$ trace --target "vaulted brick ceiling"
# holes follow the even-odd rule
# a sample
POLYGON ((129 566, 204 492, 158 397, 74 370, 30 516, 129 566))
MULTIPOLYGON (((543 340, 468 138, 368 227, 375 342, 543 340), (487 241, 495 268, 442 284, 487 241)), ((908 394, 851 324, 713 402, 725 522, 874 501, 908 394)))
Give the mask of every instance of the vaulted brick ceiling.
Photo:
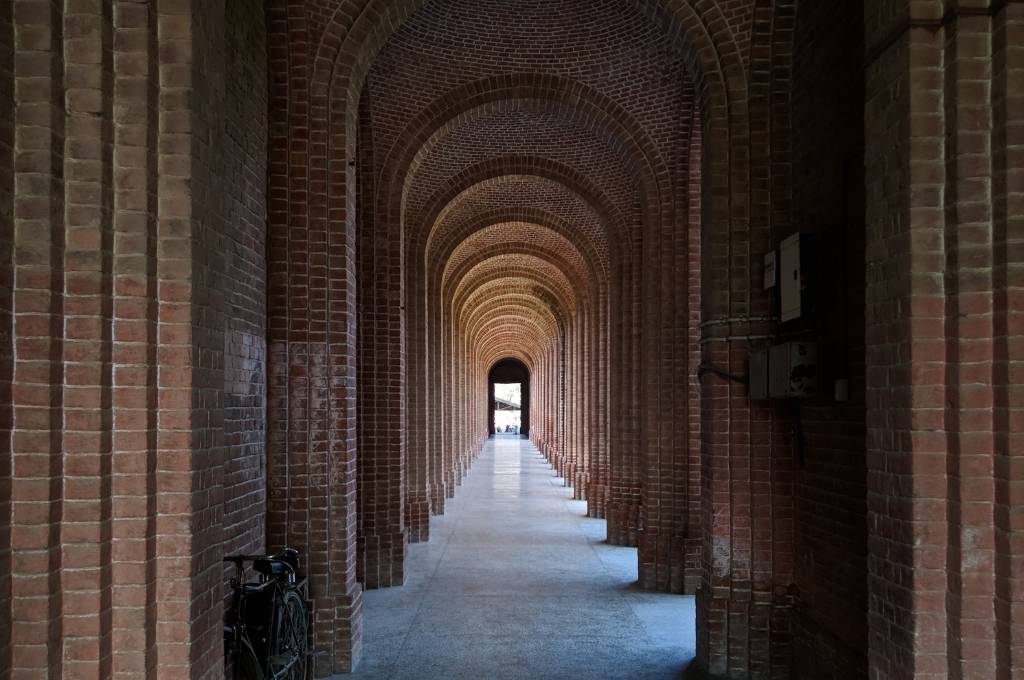
POLYGON ((372 177, 372 220, 401 223, 412 305, 427 303, 426 317, 451 318, 473 352, 492 361, 553 342, 584 304, 603 309, 608 302, 610 278, 640 256, 641 224, 663 204, 687 166, 687 131, 693 123, 694 90, 681 45, 639 7, 613 0, 522 1, 489 6, 470 0, 435 0, 422 5, 382 48, 365 82, 361 112, 361 177, 372 177))

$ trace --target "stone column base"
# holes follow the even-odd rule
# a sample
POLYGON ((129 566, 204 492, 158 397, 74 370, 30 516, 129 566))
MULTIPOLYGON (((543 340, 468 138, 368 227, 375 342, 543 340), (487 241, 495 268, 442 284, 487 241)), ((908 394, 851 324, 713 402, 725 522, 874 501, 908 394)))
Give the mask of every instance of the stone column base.
POLYGON ((430 525, 431 503, 429 498, 424 496, 419 498, 408 498, 406 508, 406 525, 410 543, 428 542, 430 534, 430 525))
POLYGON ((587 517, 602 519, 606 518, 609 499, 609 489, 607 485, 598 483, 591 482, 588 487, 587 496, 588 507, 587 512, 587 517))
POLYGON ((699 586, 701 577, 701 540, 680 535, 660 533, 646 528, 640 533, 638 541, 639 557, 639 584, 642 589, 662 592, 694 594, 699 586))
POLYGON ((359 575, 365 589, 373 589, 400 586, 404 583, 406 547, 409 539, 407 530, 396 534, 363 536, 359 540, 358 557, 359 575))
POLYGON ((618 501, 608 503, 607 510, 607 540, 608 544, 630 547, 637 547, 641 528, 640 517, 640 503, 625 503, 618 501))

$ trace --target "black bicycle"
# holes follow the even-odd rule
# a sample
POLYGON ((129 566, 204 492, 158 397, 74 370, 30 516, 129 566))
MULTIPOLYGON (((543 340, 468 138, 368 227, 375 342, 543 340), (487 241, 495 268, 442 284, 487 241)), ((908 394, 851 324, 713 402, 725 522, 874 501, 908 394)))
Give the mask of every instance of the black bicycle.
POLYGON ((236 678, 247 680, 306 680, 311 656, 309 641, 309 617, 307 603, 307 580, 299 577, 299 554, 295 549, 287 548, 274 555, 264 556, 236 555, 225 557, 224 561, 236 565, 236 575, 231 581, 232 603, 224 624, 225 659, 232 659, 236 678), (256 582, 245 582, 246 563, 260 576, 256 582))

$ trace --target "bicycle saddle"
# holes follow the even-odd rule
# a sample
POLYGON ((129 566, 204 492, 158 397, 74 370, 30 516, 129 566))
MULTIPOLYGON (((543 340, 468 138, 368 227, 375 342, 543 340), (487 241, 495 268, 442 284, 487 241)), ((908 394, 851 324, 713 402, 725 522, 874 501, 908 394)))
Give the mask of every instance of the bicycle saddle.
POLYGON ((253 568, 258 572, 267 576, 283 576, 297 573, 298 566, 298 551, 290 548, 286 548, 277 554, 263 558, 260 558, 253 561, 253 568))
POLYGON ((267 576, 281 576, 289 574, 293 572, 291 565, 281 560, 273 558, 261 558, 253 561, 253 566, 254 570, 267 576))

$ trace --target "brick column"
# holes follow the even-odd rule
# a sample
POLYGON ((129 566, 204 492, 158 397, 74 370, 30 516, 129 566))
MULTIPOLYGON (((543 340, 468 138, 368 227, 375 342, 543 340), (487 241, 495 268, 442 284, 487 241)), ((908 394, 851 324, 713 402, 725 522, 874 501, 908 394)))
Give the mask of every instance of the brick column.
MULTIPOLYGON (((697 589, 697 661, 714 677, 767 678, 789 673, 792 594, 792 454, 789 448, 789 426, 775 413, 777 407, 750 401, 746 384, 706 371, 700 382, 701 443, 700 486, 702 536, 700 582, 697 589)), ((702 259, 700 361, 735 376, 746 375, 749 352, 762 348, 775 332, 768 296, 761 284, 761 256, 770 248, 773 213, 785 211, 785 195, 773 196, 770 187, 773 140, 768 133, 771 119, 768 95, 773 87, 762 46, 752 56, 760 74, 738 100, 731 101, 728 115, 709 106, 701 131, 703 196, 701 253, 702 259)), ((683 544, 695 553, 697 546, 683 544)))
POLYGON ((867 224, 868 506, 871 531, 869 543, 869 587, 872 599, 869 614, 870 665, 881 679, 918 677, 915 668, 929 669, 929 678, 945 673, 945 443, 941 431, 942 392, 929 387, 937 377, 911 374, 908 364, 930 355, 939 368, 937 379, 942 381, 943 338, 941 283, 937 290, 935 272, 941 269, 942 183, 941 69, 942 58, 940 37, 925 27, 902 32, 900 39, 870 63, 867 72, 867 224), (910 192, 912 185, 921 195, 913 204, 910 192), (932 162, 912 163, 915 156, 932 162), (915 287, 925 295, 914 296, 915 287))
POLYGON ((17 3, 16 83, 16 159, 12 277, 0 287, 0 307, 13 312, 12 354, 0 377, 13 377, 11 430, 10 445, 10 532, 4 532, 4 555, 10 555, 10 603, 4 602, 4 617, 13 623, 10 647, 1 644, 4 670, 24 675, 217 678, 222 674, 221 597, 223 395, 223 248, 219 150, 206 142, 221 129, 223 93, 223 18, 214 7, 187 3, 161 9, 147 3, 104 3, 56 8, 49 3, 17 3))
POLYGON ((155 675, 157 662, 151 628, 156 596, 152 581, 154 571, 152 534, 155 523, 157 400, 157 354, 158 318, 155 297, 157 288, 156 207, 157 150, 152 143, 158 131, 158 71, 153 7, 128 1, 115 4, 115 39, 122 47, 122 57, 135 63, 136 68, 115 74, 115 106, 124 110, 115 127, 115 175, 121 187, 114 197, 114 328, 113 363, 118 366, 112 404, 118 444, 112 463, 112 556, 124 575, 122 586, 115 590, 111 601, 114 657, 112 666, 113 676, 127 678, 141 674, 155 675))
POLYGON ((13 198, 13 268, 0 267, 11 280, 9 342, 12 351, 10 449, 3 458, 10 461, 8 545, 10 600, 4 617, 11 645, 7 677, 19 675, 60 677, 63 672, 60 521, 62 509, 63 441, 63 277, 65 192, 63 166, 65 124, 62 99, 63 77, 62 17, 45 2, 18 2, 13 20, 20 26, 14 36, 14 136, 17 145, 14 157, 13 198))
POLYGON ((222 673, 223 567, 222 563, 223 467, 223 237, 221 148, 209 141, 223 129, 223 6, 211 1, 200 1, 159 7, 158 32, 160 43, 160 131, 158 141, 158 237, 156 247, 158 315, 158 426, 156 464, 156 559, 157 677, 218 678, 222 673))
POLYGON ((698 369, 701 359, 701 303, 702 289, 701 278, 702 252, 701 231, 702 185, 696 178, 702 177, 703 151, 703 137, 699 107, 694 107, 695 118, 691 134, 689 154, 689 173, 687 247, 687 267, 688 357, 686 427, 688 452, 687 457, 687 507, 685 592, 695 592, 700 583, 702 566, 701 453, 702 429, 700 400, 701 390, 698 369))
POLYGON ((305 557, 314 609, 313 645, 327 653, 316 662, 318 675, 353 671, 362 653, 362 589, 356 578, 356 389, 355 190, 354 143, 346 145, 345 104, 329 99, 329 76, 324 68, 315 68, 310 58, 325 40, 336 47, 341 41, 335 36, 310 35, 304 3, 268 1, 271 102, 270 164, 268 226, 268 544, 296 546, 305 557))
MULTIPOLYGON (((607 541, 613 545, 636 546, 640 527, 640 497, 641 493, 639 435, 640 414, 638 405, 639 375, 639 306, 637 301, 639 282, 639 268, 627 262, 613 262, 611 310, 617 310, 611 324, 612 329, 609 408, 612 414, 609 459, 610 463, 609 498, 607 513, 607 541)), ((634 255, 631 260, 637 261, 640 256, 634 255)))
POLYGON ((358 532, 357 536, 358 577, 368 589, 401 585, 404 581, 406 548, 408 537, 405 514, 407 462, 405 458, 406 429, 405 294, 406 271, 401 227, 395 215, 389 214, 387 207, 375 201, 376 185, 374 176, 370 110, 371 92, 365 91, 361 101, 363 132, 359 148, 360 186, 360 217, 357 228, 357 265, 356 270, 357 302, 357 408, 358 532))
MULTIPOLYGON (((980 614, 992 607, 995 587, 995 541, 993 517, 993 389, 983 386, 993 374, 993 286, 991 124, 991 18, 967 15, 952 19, 945 30, 945 53, 944 114, 947 130, 946 142, 945 233, 941 247, 945 252, 946 414, 948 458, 948 515, 953 521, 948 530, 947 633, 948 674, 954 677, 996 677, 996 632, 992 625, 979 629, 980 614)), ((923 372, 941 368, 941 364, 916 363, 923 372)), ((923 158, 912 156, 911 164, 923 158)))
POLYGON ((1018 136, 1024 127, 1024 94, 1020 86, 1024 73, 1024 3, 1006 3, 992 19, 992 92, 993 306, 993 412, 995 495, 995 557, 996 677, 1002 680, 1024 673, 1024 600, 1020 595, 1024 582, 1024 527, 1017 521, 1024 498, 1020 485, 1020 471, 1024 463, 1024 392, 1020 387, 1024 370, 1024 348, 1020 345, 1024 331, 1024 295, 1019 283, 1024 280, 1024 259, 1020 251, 1021 235, 1024 231, 1024 149, 1018 136))
MULTIPOLYGON (((691 450, 688 434, 690 401, 693 396, 690 381, 693 371, 689 363, 696 358, 690 352, 691 333, 695 330, 690 324, 691 283, 689 251, 692 231, 699 231, 699 215, 695 226, 688 223, 693 215, 688 206, 691 184, 701 185, 699 158, 696 165, 684 164, 674 181, 676 202, 664 210, 658 223, 647 225, 644 254, 644 301, 659 299, 658 304, 645 304, 643 308, 643 401, 642 530, 638 538, 639 583, 642 588, 673 592, 695 592, 699 574, 697 559, 687 562, 687 546, 699 554, 699 533, 688 534, 691 524, 699 528, 699 520, 690 522, 691 511, 699 516, 699 506, 693 509, 687 499, 693 489, 689 482, 691 450), (688 565, 691 570, 690 579, 686 579, 688 565), (690 177, 691 168, 695 169, 695 177, 690 177)), ((689 105, 695 108, 691 91, 689 105)), ((686 131, 688 137, 693 134, 692 128, 686 131)))
POLYGON ((597 295, 596 308, 592 313, 590 328, 590 359, 588 365, 588 379, 590 388, 591 402, 595 405, 589 416, 589 423, 593 431, 592 462, 588 492, 588 516, 602 519, 606 517, 609 491, 608 482, 608 425, 607 344, 607 307, 603 291, 597 295))
POLYGON ((431 487, 433 468, 430 432, 433 426, 429 421, 433 411, 431 401, 434 393, 430 389, 427 344, 427 321, 428 307, 425 303, 424 273, 417 268, 409 268, 405 278, 408 291, 408 299, 418 302, 407 307, 406 331, 407 335, 407 377, 406 454, 408 462, 406 509, 405 520, 411 542, 424 542, 429 540, 431 505, 431 487))
MULTIPOLYGON (((0 668, 11 668, 11 581, 12 567, 10 518, 11 514, 12 469, 11 440, 14 411, 12 397, 12 383, 14 363, 13 330, 13 304, 14 270, 11 266, 0 268, 0 668)), ((5 3, 0 9, 0 205, 4 211, 12 206, 15 187, 14 155, 15 133, 15 86, 14 3, 5 3)), ((13 263, 14 243, 14 220, 8 217, 0 221, 0 261, 13 263)))
POLYGON ((1021 671, 1019 608, 1013 595, 1022 574, 1011 508, 1019 504, 1012 487, 1014 416, 1021 411, 1010 384, 1021 353, 1014 351, 1014 310, 1021 308, 1010 282, 1021 277, 1022 261, 1011 245, 1020 212, 1012 129, 1022 120, 1020 98, 1009 84, 1022 67, 1018 46, 1022 32, 1022 4, 921 3, 910 12, 869 12, 867 91, 868 184, 867 287, 869 585, 869 665, 877 678, 1014 677, 1021 671))
POLYGON ((445 410, 443 378, 444 372, 442 348, 443 344, 441 314, 442 306, 436 282, 432 279, 428 283, 427 306, 427 335, 426 354, 428 365, 428 377, 427 392, 430 396, 427 412, 427 425, 430 457, 429 472, 430 511, 433 516, 443 514, 446 500, 445 463, 445 410))

